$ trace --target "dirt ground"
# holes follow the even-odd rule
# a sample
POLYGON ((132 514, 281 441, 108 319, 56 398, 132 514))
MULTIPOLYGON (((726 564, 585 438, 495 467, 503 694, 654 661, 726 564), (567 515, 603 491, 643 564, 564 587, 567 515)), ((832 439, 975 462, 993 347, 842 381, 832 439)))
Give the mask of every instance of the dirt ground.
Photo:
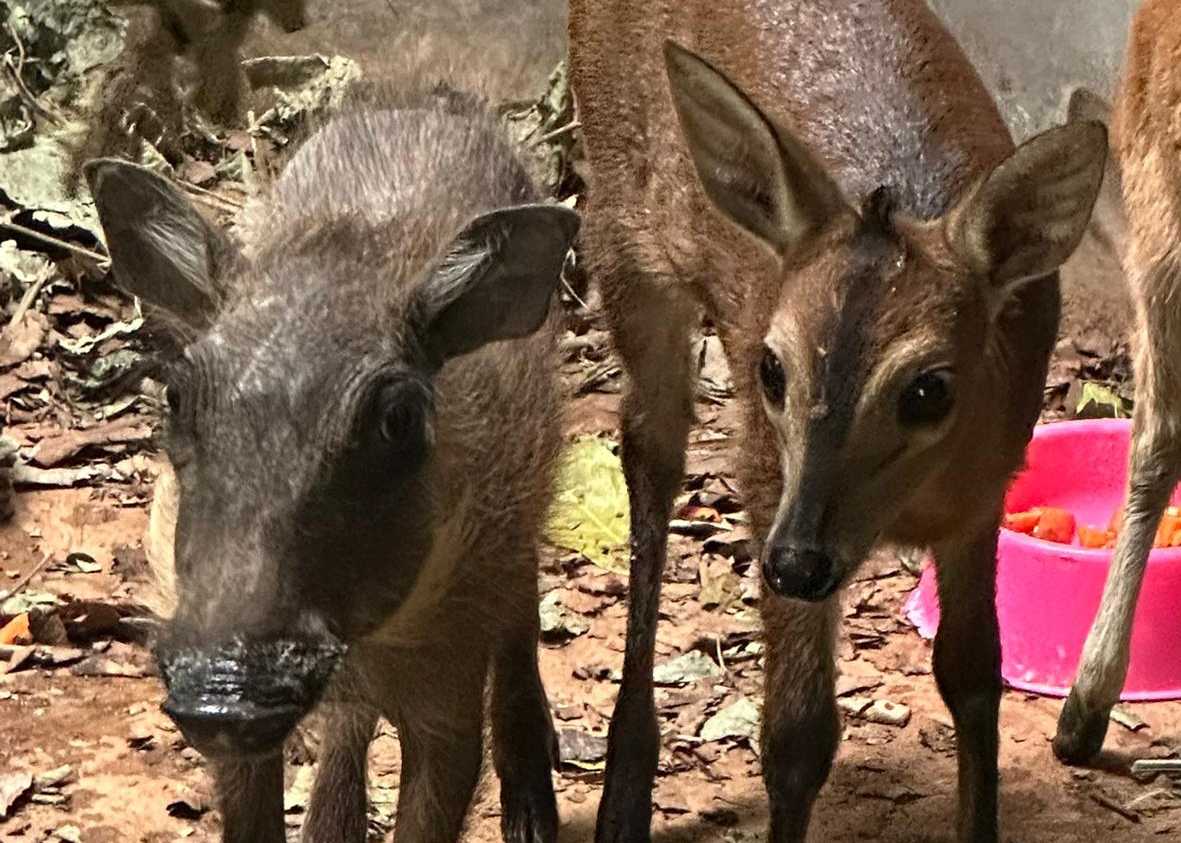
MULTIPOLYGON (((62 784, 32 790, 0 824, 4 841, 80 840, 84 842, 218 840, 218 823, 200 757, 184 743, 158 707, 162 694, 145 649, 115 641, 72 666, 32 667, 0 675, 0 783, 15 772, 40 776, 69 765, 62 784)), ((879 725, 850 713, 833 775, 818 804, 812 839, 912 843, 953 840, 955 769, 952 729, 930 673, 930 648, 900 616, 900 605, 916 579, 885 553, 872 561, 846 594, 846 624, 839 651, 842 706, 855 711, 871 698, 905 705, 912 713, 906 726, 879 725)), ((658 647, 658 665, 692 650, 709 655, 717 676, 657 690, 664 741, 656 793, 655 839, 662 841, 759 840, 767 817, 757 754, 746 736, 705 742, 698 734, 707 717, 742 697, 760 699, 760 667, 752 598, 756 576, 739 529, 702 540, 674 535, 658 647)), ((1168 781, 1135 781, 1127 772, 1134 758, 1171 756, 1181 747, 1181 703, 1128 706, 1146 724, 1135 731, 1113 724, 1100 770, 1070 770, 1055 763, 1049 745, 1060 702, 1009 691, 1003 702, 1001 738, 1002 815, 1006 840, 1063 843, 1109 834, 1122 841, 1148 841, 1181 831, 1181 808, 1168 781)), ((620 667, 624 625, 623 583, 618 577, 574 556, 550 549, 542 587, 558 590, 567 613, 583 621, 587 631, 542 649, 542 667, 562 737, 564 764, 556 776, 565 842, 590 840, 601 787, 602 743, 617 687, 611 675, 620 667)), ((86 600, 127 603, 143 589, 139 539, 147 524, 144 504, 126 505, 126 491, 69 490, 20 495, 17 520, 0 530, 5 577, 16 578, 50 553, 56 560, 83 549, 101 566, 94 574, 51 569, 37 581, 37 588, 86 600)), ((725 406, 699 405, 705 423, 696 434, 685 501, 709 499, 719 511, 733 508, 724 467, 731 424, 725 406)), ((375 839, 385 831, 397 784, 397 738, 384 731, 372 749, 375 839)), ((593 393, 573 403, 568 426, 572 434, 613 430, 617 395, 593 393)), ((489 774, 473 813, 468 840, 499 839, 495 778, 489 774)), ((289 749, 289 798, 300 789, 297 772, 310 750, 302 745, 289 749)), ((302 815, 296 804, 288 811, 293 836, 302 815)))
MULTIPOLYGON (((132 607, 143 598, 145 567, 142 545, 151 488, 136 482, 52 491, 21 491, 14 521, 0 528, 0 591, 11 587, 48 557, 52 562, 29 586, 94 607, 96 641, 89 647, 35 647, 18 666, 0 664, 0 840, 16 842, 217 841, 220 828, 202 762, 158 708, 163 692, 132 621, 99 624, 100 606, 132 607)), ((658 666, 693 652, 705 678, 672 675, 656 692, 664 738, 655 799, 656 841, 761 841, 767 813, 750 717, 737 717, 719 734, 718 711, 734 713, 761 701, 761 663, 755 602, 757 575, 727 466, 734 421, 730 404, 715 395, 700 402, 680 515, 713 513, 720 526, 673 535, 658 642, 658 666)), ((918 580, 886 552, 871 561, 845 595, 846 619, 838 655, 845 733, 831 778, 817 804, 812 840, 917 843, 954 840, 955 784, 954 735, 930 673, 930 647, 901 616, 901 604, 918 580), (909 708, 906 725, 872 723, 863 713, 871 699, 909 708)), ((1176 756, 1181 750, 1181 703, 1127 706, 1136 729, 1114 724, 1098 769, 1072 770, 1055 763, 1049 744, 1061 702, 1009 690, 1003 700, 1001 727, 1001 810, 1004 840, 1064 843, 1105 837, 1135 843, 1181 835, 1181 803, 1169 779, 1137 780, 1128 771, 1133 759, 1176 756)), ((403 0, 342 0, 313 5, 313 26, 288 37, 264 29, 249 47, 251 53, 326 51, 353 56, 368 70, 380 69, 408 48, 439 57, 479 46, 481 61, 497 55, 501 70, 483 81, 500 97, 537 89, 563 51, 563 3, 547 0, 446 0, 431 5, 403 0)), ((590 841, 601 789, 604 742, 622 660, 626 578, 552 546, 547 549, 542 584, 566 613, 542 649, 542 668, 561 736, 563 763, 555 777, 565 843, 590 841)), ((1066 401, 1068 374, 1089 367, 1109 371, 1123 339, 1128 313, 1112 251, 1101 236, 1092 236, 1065 276, 1066 325, 1047 402, 1066 401)), ((582 314, 567 341, 565 372, 572 397, 566 425, 569 436, 616 435, 619 381, 593 314, 582 314)), ((396 736, 386 727, 371 752, 372 837, 388 837, 399 769, 396 736)), ((297 836, 316 742, 311 734, 294 739, 287 752, 290 838, 297 836)), ((497 784, 489 772, 471 816, 467 840, 499 840, 497 784)))

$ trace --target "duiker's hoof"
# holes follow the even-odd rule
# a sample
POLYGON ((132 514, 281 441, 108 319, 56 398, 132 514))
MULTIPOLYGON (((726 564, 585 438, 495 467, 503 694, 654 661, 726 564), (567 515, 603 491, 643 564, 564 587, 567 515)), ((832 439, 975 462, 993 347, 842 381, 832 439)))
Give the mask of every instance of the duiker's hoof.
POLYGON ((1103 711, 1087 710, 1073 691, 1065 703, 1059 719, 1057 733, 1052 742, 1053 750, 1057 758, 1065 764, 1076 766, 1086 765, 1093 761, 1102 749, 1109 722, 1109 712, 1103 711))

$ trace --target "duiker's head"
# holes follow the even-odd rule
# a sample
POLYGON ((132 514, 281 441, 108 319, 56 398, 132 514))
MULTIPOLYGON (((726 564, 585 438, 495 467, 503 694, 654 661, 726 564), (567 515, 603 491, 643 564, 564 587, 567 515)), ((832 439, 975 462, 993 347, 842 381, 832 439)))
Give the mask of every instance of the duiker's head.
POLYGON ((812 600, 828 598, 847 578, 883 534, 899 535, 895 524, 924 487, 946 469, 950 442, 962 448, 966 429, 993 414, 997 424, 1006 424, 997 321, 1016 289, 1055 271, 1076 247, 1084 231, 1103 173, 1107 139, 1101 123, 1077 123, 1045 133, 1025 144, 964 192, 941 219, 919 220, 893 211, 886 191, 876 191, 858 209, 849 205, 830 177, 800 141, 770 119, 714 67, 670 42, 665 56, 675 107, 706 194, 726 217, 773 252, 776 260, 749 269, 753 275, 773 265, 774 277, 752 280, 751 287, 778 291, 759 316, 739 380, 750 385, 749 400, 760 404, 778 449, 783 491, 764 547, 763 569, 768 585, 782 595, 812 600))
POLYGON ((415 219, 296 231, 249 258, 199 215, 168 181, 136 165, 103 159, 84 169, 106 234, 116 281, 175 323, 174 354, 164 370, 169 408, 167 450, 179 487, 175 543, 176 611, 156 650, 169 693, 166 707, 193 744, 206 753, 272 752, 320 693, 346 645, 394 615, 405 602, 437 543, 449 501, 439 499, 447 434, 435 425, 435 378, 450 361, 497 340, 524 338, 543 325, 578 218, 559 206, 525 205, 487 212, 461 224, 454 210, 440 220, 415 219))

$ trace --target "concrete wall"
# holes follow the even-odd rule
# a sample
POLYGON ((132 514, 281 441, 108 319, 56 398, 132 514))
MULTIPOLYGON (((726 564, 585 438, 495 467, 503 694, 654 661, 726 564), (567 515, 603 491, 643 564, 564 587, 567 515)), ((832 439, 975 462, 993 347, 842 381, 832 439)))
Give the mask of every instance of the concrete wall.
POLYGON ((1089 87, 1109 100, 1118 81, 1130 20, 1140 0, 928 0, 957 37, 995 95, 1017 140, 1063 120, 1068 94, 1075 86, 1089 87))

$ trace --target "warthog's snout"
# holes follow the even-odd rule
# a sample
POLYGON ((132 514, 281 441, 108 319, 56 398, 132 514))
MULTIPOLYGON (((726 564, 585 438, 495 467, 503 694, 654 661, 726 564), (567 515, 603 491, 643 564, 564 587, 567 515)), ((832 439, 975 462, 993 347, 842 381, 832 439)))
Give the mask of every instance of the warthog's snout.
POLYGON ((765 580, 772 590, 783 596, 811 601, 820 601, 832 595, 841 583, 831 555, 821 550, 788 546, 773 546, 766 551, 762 568, 765 580))
POLYGON ((188 742, 204 755, 267 754, 278 750, 287 735, 316 702, 346 648, 336 640, 326 636, 315 640, 299 639, 246 640, 239 638, 211 648, 192 647, 162 648, 157 657, 169 692, 162 709, 177 723, 188 742))

